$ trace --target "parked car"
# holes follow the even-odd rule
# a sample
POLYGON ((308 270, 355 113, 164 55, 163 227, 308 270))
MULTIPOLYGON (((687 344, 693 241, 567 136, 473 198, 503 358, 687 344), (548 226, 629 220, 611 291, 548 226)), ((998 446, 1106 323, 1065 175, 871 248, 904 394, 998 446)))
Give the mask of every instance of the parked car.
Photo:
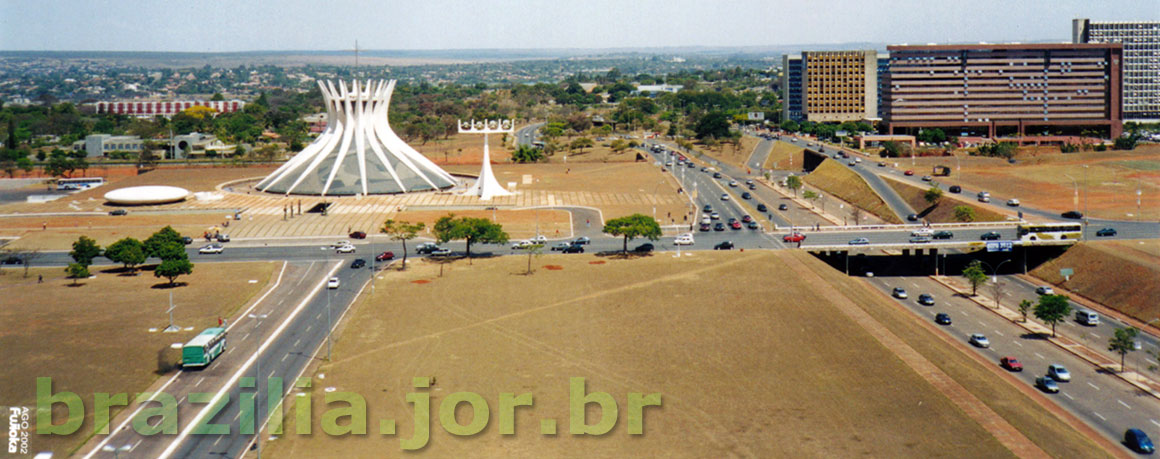
POLYGON ((1036 288, 1035 293, 1039 295, 1055 295, 1053 288, 1050 286, 1040 286, 1036 288))
POLYGON ((1070 373, 1064 366, 1057 364, 1050 364, 1047 371, 1047 376, 1049 376, 1056 381, 1063 382, 1068 382, 1072 379, 1070 373))
POLYGON ((871 242, 867 238, 861 237, 862 238, 857 238, 852 240, 847 244, 851 245, 867 245, 871 242))
POLYGON ((744 200, 748 200, 752 198, 752 195, 748 192, 744 192, 741 196, 744 200))
POLYGON ((573 253, 584 253, 584 249, 582 245, 572 244, 562 250, 562 253, 568 254, 573 253))
POLYGON ((1073 211, 1068 211, 1061 214, 1062 218, 1075 219, 1082 219, 1084 214, 1078 211, 1072 210, 1073 211))
POLYGON ((361 231, 355 231, 351 233, 350 232, 349 237, 352 239, 364 239, 368 236, 365 232, 361 231))
POLYGON ((935 239, 951 239, 954 237, 953 232, 947 230, 943 230, 934 233, 932 237, 935 239))
POLYGON ((385 251, 375 257, 375 260, 380 262, 382 261, 386 261, 394 259, 394 254, 390 251, 385 251))
POLYGON ((935 323, 942 325, 950 325, 952 322, 950 315, 945 313, 937 313, 935 317, 935 323))
POLYGON ((895 287, 892 291, 892 296, 899 299, 908 299, 908 294, 904 288, 899 287, 895 287))
POLYGON ((436 244, 431 242, 420 243, 416 248, 416 253, 421 254, 428 254, 440 247, 436 244))
POLYGON ((805 240, 806 236, 799 232, 794 232, 794 233, 783 236, 783 242, 800 242, 805 240))
POLYGON ((1140 429, 1136 428, 1130 428, 1125 432, 1124 439, 1125 446, 1134 451, 1144 454, 1152 454, 1155 450, 1153 443, 1146 433, 1140 429))
POLYGON ((225 248, 219 244, 210 244, 200 248, 199 251, 200 254, 221 254, 225 248))
POLYGON ((1107 227, 1099 230, 1096 232, 1097 237, 1108 237, 1117 236, 1117 231, 1113 228, 1107 227))
POLYGON ((437 248, 430 252, 430 256, 435 257, 446 257, 451 255, 452 251, 447 248, 437 248))
POLYGON ((655 248, 653 244, 649 243, 644 243, 634 248, 632 252, 641 253, 645 253, 652 252, 655 248))
POLYGON ((338 253, 355 253, 356 251, 355 247, 352 245, 347 245, 337 248, 336 251, 338 253))
POLYGON ((1001 234, 996 231, 992 231, 985 233, 980 236, 981 240, 998 240, 1001 238, 1001 234))
POLYGON ((340 281, 338 277, 332 277, 328 280, 327 284, 327 288, 330 289, 335 289, 339 288, 340 284, 340 281))
POLYGON ((228 242, 231 240, 229 235, 224 233, 223 233, 216 235, 216 240, 219 242, 228 242))
POLYGON ((354 260, 353 260, 350 266, 351 269, 358 269, 362 268, 366 266, 366 261, 363 259, 356 259, 354 260))
POLYGON ((767 206, 764 204, 758 204, 756 209, 757 209, 758 212, 767 212, 768 210, 767 206))
POLYGON ((556 244, 552 246, 550 250, 553 251, 562 251, 574 245, 568 242, 562 242, 556 244))
POLYGON ((935 305, 935 301, 932 295, 924 293, 919 295, 918 302, 924 305, 931 306, 935 305))
POLYGON ((976 334, 971 334, 969 340, 970 344, 974 345, 981 348, 988 348, 990 344, 988 339, 984 335, 979 333, 974 333, 976 334))
POLYGON ((1047 376, 1041 376, 1036 379, 1035 382, 1036 387, 1048 393, 1055 393, 1059 392, 1059 388, 1055 381, 1051 377, 1047 376))
POLYGON ((111 216, 122 216, 127 215, 127 210, 123 209, 116 209, 108 213, 111 216))
POLYGON ((779 203, 778 209, 781 211, 787 211, 789 208, 788 204, 784 203, 780 204, 779 203))
POLYGON ((734 248, 734 244, 730 241, 724 241, 717 244, 712 248, 715 250, 730 250, 734 248))
POLYGON ((956 194, 961 193, 962 189, 961 186, 955 185, 951 185, 948 190, 950 193, 954 193, 956 194))
POLYGON ((1013 357, 1005 356, 1000 359, 1000 365, 1004 368, 1010 371, 1023 371, 1023 366, 1017 359, 1013 357))
POLYGON ((1020 206, 1020 202, 1017 198, 1012 198, 1007 201, 1006 205, 1012 207, 1016 207, 1020 206))

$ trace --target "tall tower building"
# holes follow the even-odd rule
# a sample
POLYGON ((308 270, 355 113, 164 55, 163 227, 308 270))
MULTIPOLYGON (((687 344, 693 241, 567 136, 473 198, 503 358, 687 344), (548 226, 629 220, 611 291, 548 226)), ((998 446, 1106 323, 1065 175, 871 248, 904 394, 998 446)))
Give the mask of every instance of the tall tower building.
POLYGON ((860 121, 879 118, 879 55, 874 51, 860 51, 807 51, 797 55, 784 55, 782 80, 783 118, 796 121, 831 122, 860 121))
POLYGON ((1076 44, 1091 43, 1120 43, 1123 47, 1123 76, 1122 95, 1123 117, 1125 121, 1160 122, 1160 22, 1096 22, 1085 18, 1072 20, 1072 42, 1076 44))

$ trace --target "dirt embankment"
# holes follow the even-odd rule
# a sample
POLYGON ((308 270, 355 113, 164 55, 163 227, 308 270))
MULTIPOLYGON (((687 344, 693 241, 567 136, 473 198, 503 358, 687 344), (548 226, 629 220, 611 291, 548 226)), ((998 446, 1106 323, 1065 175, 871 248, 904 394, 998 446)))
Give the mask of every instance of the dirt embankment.
POLYGON ((901 197, 913 208, 919 210, 920 217, 932 223, 954 223, 960 221, 955 218, 955 208, 959 206, 965 206, 974 210, 974 221, 978 222, 993 221, 1003 221, 1007 218, 1002 214, 973 204, 965 200, 957 199, 945 193, 943 197, 934 207, 924 199, 925 189, 887 178, 885 182, 898 192, 901 197))
POLYGON ((1078 244, 1067 250, 1062 256, 1041 265, 1030 273, 1034 276, 1077 293, 1124 314, 1144 322, 1160 317, 1160 305, 1155 299, 1160 296, 1160 256, 1157 255, 1160 241, 1117 241, 1078 244), (1071 268, 1074 273, 1066 282, 1059 271, 1064 268, 1071 268))
POLYGON ((811 173, 804 177, 805 182, 858 207, 890 223, 902 223, 877 193, 865 182, 863 178, 836 161, 826 160, 811 173))

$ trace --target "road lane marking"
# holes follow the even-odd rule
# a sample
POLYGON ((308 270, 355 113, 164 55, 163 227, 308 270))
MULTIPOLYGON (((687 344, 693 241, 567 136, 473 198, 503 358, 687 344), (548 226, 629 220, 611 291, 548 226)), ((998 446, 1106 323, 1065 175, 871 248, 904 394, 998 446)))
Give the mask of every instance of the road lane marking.
POLYGON ((1093 333, 1090 335, 1095 338, 1097 340, 1102 340, 1102 338, 1100 335, 1093 333))
POLYGON ((1097 386, 1089 382, 1087 382, 1088 385, 1097 390, 1099 390, 1101 389, 1097 386))
POLYGON ((1012 343, 1021 347, 1023 346, 1020 342, 1016 341, 1015 341, 1012 343))
POLYGON ((201 377, 195 382, 194 387, 196 387, 202 383, 205 379, 205 377, 201 377))
POLYGON ((297 347, 301 341, 301 339, 299 339, 295 341, 294 346, 295 347, 297 347))
POLYGON ((1041 354, 1040 354, 1037 352, 1034 353, 1034 354, 1041 359, 1046 359, 1046 357, 1041 354))
POLYGON ((290 354, 286 353, 288 354, 285 354, 283 358, 281 360, 283 363, 290 354))
POLYGON ((1131 406, 1130 406, 1121 400, 1117 399, 1117 402, 1123 406, 1129 409, 1132 409, 1131 406))
POLYGON ((138 441, 134 443, 132 447, 129 449, 134 449, 142 443, 143 439, 139 439, 138 441))
POLYGON ((243 341, 249 336, 250 332, 247 332, 246 334, 242 336, 241 340, 243 340, 243 341))
POLYGON ((1061 393, 1066 397, 1070 399, 1070 400, 1074 400, 1074 398, 1065 392, 1061 393))
POLYGON ((1154 419, 1150 419, 1149 421, 1155 425, 1159 427, 1160 427, 1160 422, 1159 422, 1154 419))
POLYGON ((1000 336, 1006 336, 1002 332, 998 330, 994 330, 996 334, 998 334, 1000 336))
POLYGON ((1101 420, 1106 421, 1108 420, 1103 416, 1097 412, 1094 412, 1093 410, 1093 414, 1101 419, 1101 420))

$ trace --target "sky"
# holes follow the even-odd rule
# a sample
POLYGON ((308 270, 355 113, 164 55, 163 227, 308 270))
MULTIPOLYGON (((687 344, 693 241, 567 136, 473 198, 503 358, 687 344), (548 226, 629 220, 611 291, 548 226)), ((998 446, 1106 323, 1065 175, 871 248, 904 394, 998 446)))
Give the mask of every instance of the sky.
POLYGON ((1071 20, 1080 16, 1100 21, 1132 20, 1160 21, 1160 0, 982 0, 960 1, 911 0, 791 0, 496 0, 474 1, 419 0, 195 0, 0 0, 0 50, 221 52, 283 50, 348 50, 358 41, 360 48, 384 50, 575 48, 725 47, 855 43, 942 43, 1070 41, 1071 20))

